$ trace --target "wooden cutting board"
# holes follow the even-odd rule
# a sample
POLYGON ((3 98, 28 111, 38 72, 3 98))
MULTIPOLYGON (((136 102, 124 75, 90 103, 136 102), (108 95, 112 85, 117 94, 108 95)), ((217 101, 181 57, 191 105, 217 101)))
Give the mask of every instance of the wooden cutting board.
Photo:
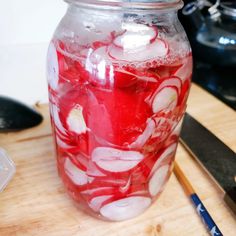
MULTIPOLYGON (((163 193, 153 206, 140 216, 129 221, 114 223, 101 221, 93 218, 78 210, 65 192, 61 181, 57 174, 55 159, 53 155, 53 149, 48 109, 48 105, 36 105, 37 109, 44 115, 44 122, 38 127, 21 132, 4 134, 0 134, 0 146, 5 148, 16 164, 17 172, 13 179, 4 191, 0 195, 0 236, 82 236, 155 236, 159 235, 170 236, 174 235, 189 236, 209 235, 197 215, 189 200, 184 193, 181 186, 173 174, 170 179, 163 193)), ((221 191, 179 144, 177 155, 177 160, 188 177, 210 213, 224 234, 228 236, 236 236, 236 219, 222 200, 223 195, 221 191)), ((236 152, 236 113, 212 96, 193 84, 188 104, 188 112, 218 136, 218 137, 236 152)))

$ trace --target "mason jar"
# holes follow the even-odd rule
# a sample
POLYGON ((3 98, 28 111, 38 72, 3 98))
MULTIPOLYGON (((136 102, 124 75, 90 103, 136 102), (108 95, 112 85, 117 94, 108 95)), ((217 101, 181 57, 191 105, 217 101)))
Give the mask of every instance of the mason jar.
POLYGON ((181 126, 181 121, 185 112, 192 71, 192 56, 190 46, 185 33, 177 17, 177 10, 182 7, 182 0, 136 0, 132 1, 112 0, 67 0, 68 9, 57 28, 48 49, 47 70, 50 109, 51 119, 59 173, 67 191, 81 209, 96 217, 110 221, 120 221, 135 217, 143 212, 153 204, 160 195, 171 174, 181 126))

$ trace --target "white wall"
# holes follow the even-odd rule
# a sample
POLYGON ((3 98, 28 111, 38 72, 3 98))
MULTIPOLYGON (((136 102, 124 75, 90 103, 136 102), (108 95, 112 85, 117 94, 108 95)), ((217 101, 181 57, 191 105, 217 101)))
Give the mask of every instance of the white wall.
POLYGON ((61 0, 0 0, 0 84, 0 95, 7 95, 15 98, 27 103, 31 104, 37 101, 47 102, 47 91, 45 69, 47 46, 56 27, 66 10, 66 4, 61 0))

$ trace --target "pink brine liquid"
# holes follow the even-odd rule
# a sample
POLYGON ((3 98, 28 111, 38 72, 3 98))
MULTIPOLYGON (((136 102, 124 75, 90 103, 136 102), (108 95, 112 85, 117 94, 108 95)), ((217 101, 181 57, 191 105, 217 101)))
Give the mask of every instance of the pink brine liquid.
POLYGON ((127 49, 129 32, 111 33, 110 40, 96 41, 90 45, 80 46, 65 41, 53 40, 49 47, 48 55, 49 59, 48 70, 50 107, 59 173, 70 195, 81 206, 92 214, 107 220, 113 220, 117 221, 131 218, 143 212, 160 194, 171 173, 183 116, 185 111, 190 84, 192 69, 192 56, 189 49, 176 50, 174 39, 164 39, 158 36, 157 29, 150 27, 146 33, 149 37, 148 43, 137 45, 135 49, 127 49))

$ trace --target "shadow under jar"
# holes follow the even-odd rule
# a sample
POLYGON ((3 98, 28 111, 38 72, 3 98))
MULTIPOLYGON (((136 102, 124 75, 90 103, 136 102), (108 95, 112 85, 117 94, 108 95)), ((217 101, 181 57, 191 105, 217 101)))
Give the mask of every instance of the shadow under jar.
POLYGON ((68 193, 82 209, 101 219, 112 221, 120 221, 135 217, 145 211, 158 197, 162 191, 171 173, 183 116, 186 108, 186 101, 188 96, 192 71, 192 56, 190 47, 184 31, 177 18, 177 10, 182 6, 182 2, 177 0, 141 1, 130 1, 68 0, 68 9, 57 28, 48 49, 47 69, 50 109, 59 172, 68 193))

